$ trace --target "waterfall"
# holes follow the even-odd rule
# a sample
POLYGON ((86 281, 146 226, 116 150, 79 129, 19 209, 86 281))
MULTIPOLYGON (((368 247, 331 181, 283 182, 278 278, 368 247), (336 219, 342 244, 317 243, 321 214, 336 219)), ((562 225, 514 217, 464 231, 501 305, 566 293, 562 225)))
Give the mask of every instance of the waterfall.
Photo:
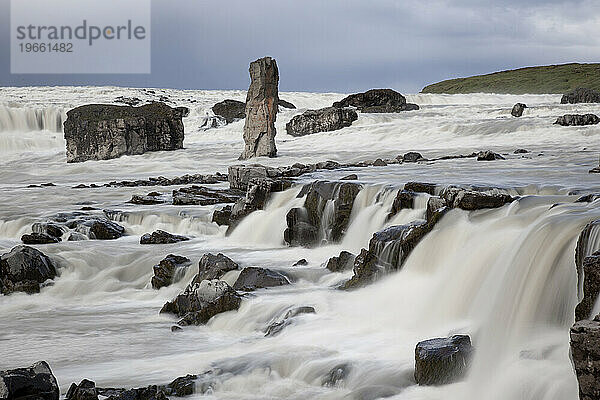
POLYGON ((63 128, 63 123, 66 118, 66 111, 61 108, 53 106, 42 108, 20 107, 8 107, 0 104, 0 132, 13 131, 23 132, 47 130, 53 132, 62 132, 63 128))

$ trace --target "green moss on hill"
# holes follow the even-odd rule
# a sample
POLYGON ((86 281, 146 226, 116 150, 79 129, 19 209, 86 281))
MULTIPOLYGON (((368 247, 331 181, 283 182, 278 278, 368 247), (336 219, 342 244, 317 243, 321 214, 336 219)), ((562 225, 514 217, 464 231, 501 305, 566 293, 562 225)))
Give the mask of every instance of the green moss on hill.
POLYGON ((562 94, 579 87, 583 87, 600 91, 600 64, 579 64, 573 63, 560 65, 529 67, 464 78, 452 79, 429 85, 423 89, 421 93, 445 93, 449 94, 468 93, 530 94, 562 94))

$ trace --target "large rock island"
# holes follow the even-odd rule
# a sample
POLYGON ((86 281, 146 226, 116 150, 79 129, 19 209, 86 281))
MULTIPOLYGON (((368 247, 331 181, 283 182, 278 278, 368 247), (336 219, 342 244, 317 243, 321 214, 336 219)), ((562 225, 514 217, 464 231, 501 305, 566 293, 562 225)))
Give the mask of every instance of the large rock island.
POLYGON ((134 155, 152 151, 174 150, 183 148, 184 130, 182 118, 188 114, 188 109, 184 107, 173 108, 163 103, 157 102, 138 107, 98 104, 80 106, 67 112, 67 119, 64 124, 64 134, 66 141, 66 148, 67 162, 82 162, 88 160, 103 160, 116 158, 125 155, 134 155))

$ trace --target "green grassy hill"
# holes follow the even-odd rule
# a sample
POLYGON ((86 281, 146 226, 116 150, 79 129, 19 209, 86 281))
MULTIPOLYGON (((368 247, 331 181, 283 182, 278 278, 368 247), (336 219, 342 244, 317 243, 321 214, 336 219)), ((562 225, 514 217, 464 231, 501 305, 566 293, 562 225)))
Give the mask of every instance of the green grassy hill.
POLYGON ((579 87, 583 87, 600 91, 600 64, 581 64, 574 63, 559 65, 529 67, 477 76, 447 80, 426 86, 421 93, 445 93, 449 94, 468 93, 530 94, 562 94, 579 87))

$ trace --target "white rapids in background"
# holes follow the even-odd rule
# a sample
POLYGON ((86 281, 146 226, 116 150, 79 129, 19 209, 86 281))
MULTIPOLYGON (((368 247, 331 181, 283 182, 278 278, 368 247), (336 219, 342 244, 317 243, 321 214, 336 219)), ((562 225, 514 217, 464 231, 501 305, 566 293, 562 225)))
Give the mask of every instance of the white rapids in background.
POLYGON ((265 210, 250 215, 226 238, 224 229, 210 222, 214 206, 138 206, 126 203, 132 195, 155 191, 171 192, 175 187, 71 189, 73 185, 195 173, 226 172, 241 153, 243 121, 205 131, 199 129, 214 103, 228 98, 244 100, 245 91, 146 90, 109 87, 58 87, 54 88, 0 88, 0 255, 15 246, 38 218, 87 206, 124 211, 119 220, 129 235, 113 241, 65 242, 37 247, 61 261, 60 277, 38 295, 15 294, 0 298, 0 370, 47 360, 58 378, 63 396, 69 385, 86 377, 101 386, 130 387, 167 383, 176 377, 217 367, 229 371, 209 394, 196 398, 223 399, 372 399, 386 397, 405 400, 577 400, 577 382, 569 359, 568 332, 573 322, 578 293, 573 251, 579 234, 588 221, 600 218, 599 203, 575 203, 579 193, 600 192, 600 177, 586 172, 598 163, 600 127, 566 128, 552 125, 557 116, 567 113, 599 112, 598 105, 559 105, 560 95, 407 95, 408 101, 421 105, 420 111, 395 114, 361 114, 352 127, 298 138, 285 135, 285 123, 305 109, 327 107, 344 94, 283 93, 279 95, 299 108, 280 112, 276 121, 279 158, 255 160, 267 165, 289 165, 300 162, 373 160, 419 150, 426 158, 490 149, 504 154, 508 160, 484 163, 469 159, 316 172, 300 180, 338 179, 355 172, 364 186, 354 204, 350 226, 341 243, 309 249, 285 247, 282 239, 287 211, 302 204, 298 187, 273 195, 265 210), (356 253, 383 227, 423 218, 426 197, 386 222, 396 191, 411 180, 496 187, 523 198, 499 209, 470 212, 451 210, 413 251, 402 270, 353 293, 334 289, 352 273, 330 273, 323 267, 328 258, 346 250, 356 253), (190 107, 190 116, 185 119, 185 149, 67 165, 60 126, 70 108, 88 103, 113 102, 119 95, 150 101, 166 95, 172 105, 190 107), (255 265, 286 272, 295 280, 290 286, 260 291, 244 300, 239 311, 217 315, 206 326, 188 327, 174 335, 169 328, 176 320, 157 311, 183 289, 195 274, 198 260, 205 252, 224 253, 242 266, 255 265), (465 382, 439 387, 418 387, 413 380, 415 343, 422 340, 456 333, 470 334, 477 352, 471 371, 465 382), (194 262, 182 281, 157 291, 149 286, 153 265, 170 253, 188 256, 194 262), (264 338, 264 328, 284 311, 293 306, 313 306, 317 314, 303 315, 276 337, 264 338), (194 236, 191 241, 171 245, 139 246, 139 235, 157 229, 194 236), (335 388, 321 386, 323 378, 335 365, 350 364, 350 374, 335 388), (521 119, 510 117, 510 108, 518 101, 529 105, 521 119), (26 186, 49 182, 56 185, 39 189, 26 186), (292 267, 302 257, 308 261, 308 266, 292 267), (514 155, 516 148, 527 148, 531 153, 514 155))

